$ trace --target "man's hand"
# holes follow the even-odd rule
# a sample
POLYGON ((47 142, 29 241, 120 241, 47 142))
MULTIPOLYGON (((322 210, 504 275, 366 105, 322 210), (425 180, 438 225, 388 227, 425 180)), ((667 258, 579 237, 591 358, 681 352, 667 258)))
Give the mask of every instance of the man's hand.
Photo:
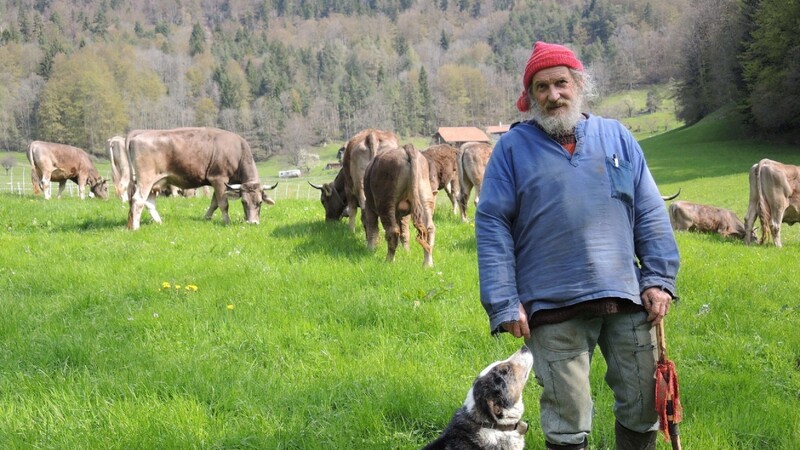
POLYGON ((667 292, 657 287, 651 287, 644 291, 641 295, 643 305, 648 313, 647 320, 653 322, 654 325, 660 323, 669 310, 672 299, 672 296, 667 292))
POLYGON ((527 315, 521 303, 519 305, 519 320, 512 322, 506 322, 501 324, 502 328, 513 335, 516 338, 524 337, 526 340, 530 339, 530 332, 527 315))

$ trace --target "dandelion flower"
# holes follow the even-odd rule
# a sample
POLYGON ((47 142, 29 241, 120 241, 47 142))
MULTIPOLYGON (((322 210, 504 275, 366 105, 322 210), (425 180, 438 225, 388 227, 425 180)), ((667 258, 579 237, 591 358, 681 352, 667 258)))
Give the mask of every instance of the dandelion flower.
POLYGON ((193 284, 189 284, 185 286, 185 289, 188 291, 196 292, 198 289, 199 288, 195 285, 193 284))
POLYGON ((235 306, 232 304, 228 304, 227 307, 228 310, 233 310, 235 306))
POLYGON ((175 287, 176 290, 180 290, 181 286, 181 285, 176 284, 175 287))
POLYGON ((165 281, 163 281, 161 287, 163 289, 169 289, 171 286, 169 282, 165 281))

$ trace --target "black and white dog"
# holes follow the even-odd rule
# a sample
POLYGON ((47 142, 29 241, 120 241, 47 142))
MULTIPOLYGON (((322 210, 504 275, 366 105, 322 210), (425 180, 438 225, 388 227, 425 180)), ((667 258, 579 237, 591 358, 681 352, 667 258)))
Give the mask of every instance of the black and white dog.
POLYGON ((484 369, 475 380, 467 395, 463 405, 454 415, 447 427, 436 440, 425 446, 423 450, 464 450, 468 449, 483 450, 522 450, 524 446, 524 436, 529 425, 521 420, 524 409, 522 394, 533 364, 533 357, 528 347, 524 346, 506 360, 493 363, 484 369))

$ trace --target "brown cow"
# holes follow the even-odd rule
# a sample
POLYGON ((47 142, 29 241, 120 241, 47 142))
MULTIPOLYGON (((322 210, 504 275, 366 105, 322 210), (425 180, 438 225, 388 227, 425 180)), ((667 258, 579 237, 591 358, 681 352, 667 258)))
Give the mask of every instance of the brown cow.
POLYGON ((365 129, 354 136, 346 143, 342 161, 342 167, 336 180, 323 186, 319 186, 309 183, 314 187, 321 190, 321 200, 326 212, 326 220, 338 220, 345 212, 349 217, 349 226, 351 231, 355 231, 357 207, 363 209, 365 200, 363 179, 366 168, 371 159, 379 152, 387 148, 399 147, 397 135, 391 132, 373 129, 365 129), (344 186, 343 192, 336 186, 339 176, 343 176, 340 183, 344 186))
POLYGON ((312 187, 320 190, 320 200, 324 208, 327 221, 338 221, 347 214, 347 206, 345 190, 345 179, 344 170, 340 169, 333 182, 318 185, 308 182, 312 187))
POLYGON ((229 224, 228 198, 241 198, 247 223, 259 224, 261 203, 274 204, 273 200, 267 196, 266 190, 274 189, 278 183, 270 187, 260 184, 258 173, 251 150, 245 139, 235 133, 215 128, 180 128, 169 130, 138 130, 129 134, 126 140, 129 158, 134 176, 128 222, 128 228, 134 230, 139 228, 142 210, 146 206, 154 221, 161 224, 161 219, 155 207, 154 187, 162 188, 168 184, 187 189, 210 185, 214 188, 211 204, 205 215, 205 219, 210 219, 217 208, 221 210, 224 223, 229 224))
POLYGON ((44 192, 44 197, 49 200, 51 196, 49 187, 51 181, 57 181, 59 185, 57 198, 61 198, 67 180, 71 180, 77 184, 80 198, 85 199, 84 187, 88 184, 92 193, 97 197, 104 200, 108 198, 108 189, 106 180, 101 177, 90 157, 84 150, 69 145, 39 141, 34 141, 30 144, 27 154, 28 159, 31 165, 31 177, 35 192, 37 188, 44 192))
POLYGON ((460 190, 458 179, 457 165, 458 149, 448 144, 441 144, 430 147, 422 152, 428 162, 431 188, 436 191, 444 189, 453 206, 453 214, 458 214, 458 197, 460 190))
POLYGON ((460 153, 457 166, 460 186, 459 203, 461 210, 462 219, 464 222, 468 221, 467 214, 467 205, 473 186, 476 191, 474 203, 477 205, 479 201, 480 191, 485 169, 492 152, 492 147, 489 143, 475 142, 467 142, 460 147, 460 153))
POLYGON ((670 221, 674 230, 681 231, 689 231, 713 233, 717 233, 726 238, 733 237, 744 239, 746 234, 744 224, 733 211, 713 206, 681 201, 676 201, 670 205, 669 210, 670 221))
POLYGON ((378 222, 379 218, 384 229, 388 248, 386 261, 393 261, 399 241, 407 250, 409 239, 409 216, 417 232, 417 240, 423 248, 424 252, 423 266, 429 267, 433 265, 432 252, 435 236, 435 227, 433 221, 435 198, 427 175, 429 170, 427 160, 412 145, 408 144, 401 148, 390 148, 377 153, 368 166, 364 177, 365 199, 365 206, 362 213, 362 222, 364 226, 369 250, 375 250, 379 233, 378 222))
POLYGON ((771 238, 777 248, 782 246, 780 235, 782 223, 792 224, 800 222, 800 167, 786 164, 767 159, 763 159, 756 164, 752 166, 749 173, 750 193, 748 209, 745 219, 745 227, 748 233, 745 239, 746 244, 750 243, 756 215, 761 223, 761 236, 760 243, 764 243, 771 238))
POLYGON ((115 136, 107 140, 107 144, 112 171, 112 179, 115 189, 115 195, 120 198, 124 202, 128 202, 128 189, 131 179, 130 169, 125 144, 125 138, 121 136, 115 136))

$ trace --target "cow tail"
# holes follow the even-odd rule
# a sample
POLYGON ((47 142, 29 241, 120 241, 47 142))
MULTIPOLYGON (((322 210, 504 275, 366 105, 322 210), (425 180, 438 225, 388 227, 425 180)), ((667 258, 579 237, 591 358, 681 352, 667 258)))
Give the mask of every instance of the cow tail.
POLYGON ((763 170, 764 166, 763 162, 759 162, 756 171, 756 178, 758 198, 757 209, 758 214, 761 225, 761 242, 765 243, 774 238, 770 227, 771 215, 770 207, 765 198, 763 193, 762 182, 763 170))
POLYGON ((42 192, 41 185, 41 181, 36 172, 36 165, 34 161, 33 150, 34 150, 35 142, 32 142, 29 146, 27 153, 27 157, 31 166, 31 183, 32 181, 34 195, 38 195, 42 192))
POLYGON ((369 157, 370 161, 374 158, 377 152, 380 142, 378 138, 374 132, 370 132, 365 139, 365 145, 367 146, 369 153, 369 157))
MULTIPOLYGON (((411 201, 411 219, 417 231, 416 239, 426 252, 430 252, 431 249, 428 243, 427 217, 428 211, 419 194, 420 173, 418 159, 420 156, 418 151, 410 144, 406 144, 404 147, 410 165, 411 201)), ((428 175, 424 173, 424 179, 427 183, 428 175)))
MULTIPOLYGON (((127 158, 128 164, 128 174, 129 178, 128 189, 128 200, 130 204, 132 204, 136 188, 137 180, 131 150, 134 145, 133 138, 130 134, 125 138, 123 157, 127 158)), ((132 218, 129 218, 129 225, 131 222, 132 218)))

